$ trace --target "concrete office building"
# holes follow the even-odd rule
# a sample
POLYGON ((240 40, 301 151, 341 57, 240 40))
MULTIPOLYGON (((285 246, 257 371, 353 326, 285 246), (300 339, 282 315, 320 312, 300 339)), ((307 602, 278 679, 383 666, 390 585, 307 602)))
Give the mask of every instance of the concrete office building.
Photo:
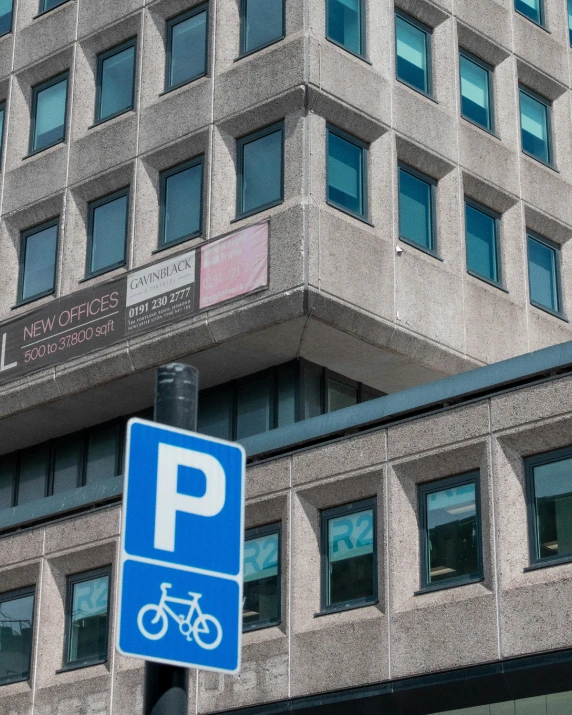
POLYGON ((1 715, 129 715, 141 712, 143 663, 122 657, 113 649, 124 424, 129 415, 150 415, 156 366, 175 359, 195 364, 201 373, 200 430, 244 443, 249 456, 243 670, 239 678, 192 673, 190 713, 465 713, 469 715, 559 715, 572 712, 570 598, 572 455, 570 419, 572 220, 571 2, 559 0, 0 0, 0 117, 2 138, 0 200, 0 709, 1 715))

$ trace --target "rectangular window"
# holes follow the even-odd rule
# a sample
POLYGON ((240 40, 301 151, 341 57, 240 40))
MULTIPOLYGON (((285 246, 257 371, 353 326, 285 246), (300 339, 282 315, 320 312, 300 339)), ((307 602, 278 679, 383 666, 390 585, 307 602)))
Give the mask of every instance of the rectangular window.
POLYGON ((238 440, 270 430, 273 425, 272 392, 272 381, 270 375, 254 381, 250 380, 237 386, 237 426, 236 431, 238 440))
POLYGON ((68 86, 68 74, 67 72, 36 86, 32 90, 32 109, 30 142, 29 153, 35 153, 65 140, 68 86))
POLYGON ((69 0, 40 0, 40 5, 39 14, 46 12, 59 6, 63 4, 69 0))
POLYGON ((52 486, 51 493, 56 494, 68 491, 79 487, 82 471, 82 441, 79 436, 73 437, 74 436, 64 439, 54 445, 52 458, 53 462, 52 486))
POLYGON ((466 242, 466 259, 468 272, 493 283, 501 284, 499 233, 499 218, 497 214, 474 202, 465 200, 466 242))
POLYGON ((400 164, 399 169, 399 238, 431 253, 436 253, 435 202, 435 181, 411 168, 400 164))
POLYGON ((333 610, 372 603, 377 599, 376 507, 374 498, 358 502, 322 511, 321 516, 322 562, 322 610, 333 610))
POLYGON ((98 56, 97 85, 96 114, 95 122, 101 122, 121 114, 133 108, 135 100, 135 77, 136 39, 132 39, 99 55, 98 56))
POLYGON ((35 588, 29 588, 0 594, 0 685, 12 682, 27 680, 30 676, 31 657, 33 640, 35 588))
POLYGON ((327 392, 326 396, 327 402, 327 412, 331 412, 357 404, 358 400, 358 389, 357 384, 353 385, 336 378, 328 377, 327 382, 327 392))
POLYGON ((202 226, 203 159, 201 157, 167 170, 161 174, 161 212, 160 223, 161 229, 159 247, 176 244, 201 234, 202 226))
POLYGON ((530 301, 534 305, 559 315, 562 313, 562 307, 560 277, 560 250, 558 246, 547 239, 534 234, 529 233, 527 237, 530 301))
POLYGON ((222 439, 233 440, 233 390, 229 386, 228 388, 218 389, 207 395, 202 396, 199 400, 198 421, 199 432, 222 439))
POLYGON ((13 0, 0 0, 0 36, 10 33, 12 29, 13 3, 13 0))
POLYGON ((281 203, 283 199, 283 124, 280 123, 239 139, 237 143, 238 177, 237 185, 238 190, 237 215, 241 217, 253 214, 281 203))
POLYGON ((544 13, 543 0, 515 0, 515 10, 520 14, 521 14, 537 24, 543 26, 544 24, 544 13))
POLYGON ((66 607, 67 611, 64 666, 80 666, 101 663, 107 661, 108 645, 108 605, 110 578, 110 567, 104 568, 68 577, 66 607))
POLYGON ((571 46, 572 44, 572 0, 568 0, 568 18, 569 38, 569 42, 571 46))
POLYGON ((551 138, 551 109, 549 101, 521 86, 519 91, 520 97, 521 134, 522 151, 546 164, 551 165, 552 161, 551 138))
POLYGON ((119 459, 120 455, 118 423, 113 423, 104 427, 90 431, 87 442, 87 452, 85 474, 85 484, 97 483, 119 475, 120 471, 119 459))
POLYGON ((282 39, 285 34, 285 13, 284 0, 241 0, 241 43, 240 54, 243 55, 254 52, 282 39))
POLYGON ((17 504, 20 505, 43 499, 46 495, 49 464, 48 459, 49 453, 46 447, 42 446, 21 452, 19 463, 19 470, 17 488, 17 504))
POLYGON ((3 101, 0 105, 0 164, 2 160, 4 139, 5 115, 6 104, 3 101))
POLYGON ((422 589, 460 584, 481 579, 483 574, 482 560, 479 480, 479 472, 471 473, 420 485, 419 496, 421 547, 421 583, 422 589))
POLYGON ((208 25, 208 5, 203 5, 167 21, 167 39, 166 90, 171 89, 185 84, 207 73, 208 25))
POLYGON ((569 447, 525 459, 527 495, 528 499, 531 560, 532 564, 548 560, 562 561, 572 559, 572 450, 569 447))
POLYGON ((280 562, 280 523, 250 530, 245 534, 244 552, 243 630, 250 630, 279 624, 281 619, 280 586, 281 573, 280 562))
POLYGON ((9 508, 13 506, 15 498, 16 468, 16 454, 12 454, 3 457, 0 461, 0 510, 9 508))
POLYGON ((462 50, 459 59, 460 66, 461 112, 462 116, 477 125, 491 132, 494 132, 493 111, 493 71, 490 66, 462 50))
POLYGON ((21 235, 20 276, 18 302, 23 303, 31 301, 53 293, 55 289, 56 268, 58 241, 59 221, 57 219, 24 231, 21 235))
POLYGON ((431 65, 431 29, 412 18, 401 13, 396 13, 395 18, 396 46, 396 73, 398 79, 415 89, 430 96, 432 92, 431 65))
POLYGON ((364 0, 327 0, 326 15, 327 38, 356 55, 363 57, 365 53, 365 15, 364 0))
POLYGON ((129 189, 125 189, 92 202, 89 207, 88 244, 86 277, 89 277, 103 273, 124 265, 126 258, 127 226, 128 216, 129 189))
POLYGON ((367 218, 367 147, 364 143, 340 130, 328 126, 327 133, 327 201, 336 207, 358 217, 367 218))

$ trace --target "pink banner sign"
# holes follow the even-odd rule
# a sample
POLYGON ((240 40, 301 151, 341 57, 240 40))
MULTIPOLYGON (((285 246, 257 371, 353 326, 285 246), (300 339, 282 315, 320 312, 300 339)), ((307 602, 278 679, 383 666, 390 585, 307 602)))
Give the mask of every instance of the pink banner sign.
POLYGON ((201 247, 200 272, 200 309, 206 308, 268 286, 268 260, 269 226, 268 222, 263 222, 239 231, 201 247))

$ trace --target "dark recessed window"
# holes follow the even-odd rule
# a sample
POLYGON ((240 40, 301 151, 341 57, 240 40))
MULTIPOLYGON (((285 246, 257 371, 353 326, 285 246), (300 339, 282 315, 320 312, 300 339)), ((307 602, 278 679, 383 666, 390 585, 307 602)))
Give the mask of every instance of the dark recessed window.
POLYGON ((479 479, 479 472, 462 475, 419 486, 420 531, 421 537, 421 587, 426 588, 454 585, 481 579, 483 575, 481 537, 479 479))
POLYGON ((40 14, 46 12, 63 4, 69 0, 40 0, 40 7, 39 12, 40 14))
POLYGON ((31 588, 0 594, 0 685, 28 679, 30 675, 31 658, 33 639, 35 590, 31 588))
POLYGON ((497 214, 474 202, 465 200, 466 250, 467 270, 471 273, 486 280, 497 284, 501 283, 499 232, 499 218, 497 214))
POLYGON ((99 55, 98 56, 97 85, 96 114, 95 121, 100 122, 121 114, 133 108, 135 100, 135 76, 136 40, 132 39, 99 55))
POLYGON ((188 12, 173 18, 167 22, 167 56, 166 89, 178 87, 206 74, 207 70, 208 22, 208 5, 203 5, 188 12))
POLYGON ((556 314, 562 314, 562 309, 560 270, 560 247, 546 239, 530 232, 527 237, 530 299, 532 304, 556 314))
POLYGON ((12 28, 13 4, 13 0, 0 0, 0 36, 4 35, 11 32, 12 28))
POLYGON ((285 34, 285 13, 284 0, 241 0, 241 43, 240 54, 244 55, 263 48, 283 38, 285 34))
POLYGON ((531 559, 532 563, 548 560, 567 560, 572 558, 572 450, 569 447, 525 459, 529 516, 531 559))
POLYGON ((281 203, 283 199, 283 124, 281 123, 264 129, 238 140, 237 145, 238 167, 238 177, 237 186, 238 190, 237 215, 241 217, 249 215, 281 203))
POLYGON ((429 177, 409 167, 400 164, 399 169, 399 238, 432 253, 436 251, 435 205, 435 190, 436 182, 429 177))
POLYGON ((244 554, 243 630, 249 630, 280 624, 280 577, 280 524, 275 524, 250 530, 245 534, 244 554))
POLYGON ((67 99, 68 89, 68 74, 67 72, 36 86, 32 90, 32 114, 31 118, 30 153, 39 151, 64 141, 66 130, 67 99))
POLYGON ((128 214, 129 189, 125 189, 102 198, 89 204, 88 247, 86 276, 88 277, 100 274, 124 265, 126 258, 127 226, 128 214))
POLYGON ((359 140, 333 127, 328 127, 327 132, 327 201, 336 207, 359 217, 367 218, 367 146, 359 140))
POLYGON ((515 10, 532 21, 539 25, 544 25, 544 5, 543 7, 544 0, 515 0, 515 10))
POLYGON ((521 143, 523 152, 550 166, 552 162, 551 133, 551 109, 550 102, 531 91, 520 86, 521 143))
POLYGON ((20 272, 20 280, 18 298, 18 303, 27 302, 55 292, 55 286, 59 223, 58 218, 48 222, 25 231, 21 235, 20 272))
POLYGON ((203 159, 201 157, 167 170, 161 174, 161 202, 160 235, 159 246, 165 246, 175 244, 201 234, 203 169, 203 159))
POLYGON ((377 598, 376 508, 374 498, 321 511, 322 567, 322 610, 336 609, 373 603, 377 598))
POLYGON ((326 13, 327 38, 358 56, 365 56, 365 15, 364 0, 327 0, 326 13))
POLYGON ((410 17, 397 12, 395 17, 396 47, 396 74, 398 79, 417 90, 428 95, 432 95, 431 64, 431 29, 410 17))
POLYGON ((67 615, 64 662, 64 667, 97 664, 107 660, 108 644, 108 608, 110 577, 110 567, 79 574, 68 577, 66 609, 67 615))
POLYGON ((461 51, 459 59, 460 65, 461 113, 464 118, 489 131, 494 131, 493 108, 493 71, 490 66, 465 52, 461 51))

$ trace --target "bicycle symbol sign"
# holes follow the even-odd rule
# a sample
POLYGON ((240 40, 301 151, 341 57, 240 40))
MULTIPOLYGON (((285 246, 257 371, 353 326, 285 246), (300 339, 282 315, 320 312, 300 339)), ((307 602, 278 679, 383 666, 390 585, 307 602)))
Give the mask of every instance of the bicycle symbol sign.
POLYGON ((244 451, 238 445, 134 418, 128 425, 117 634, 117 648, 122 654, 159 662, 235 674, 239 672, 242 628, 242 610, 244 498, 244 451))

